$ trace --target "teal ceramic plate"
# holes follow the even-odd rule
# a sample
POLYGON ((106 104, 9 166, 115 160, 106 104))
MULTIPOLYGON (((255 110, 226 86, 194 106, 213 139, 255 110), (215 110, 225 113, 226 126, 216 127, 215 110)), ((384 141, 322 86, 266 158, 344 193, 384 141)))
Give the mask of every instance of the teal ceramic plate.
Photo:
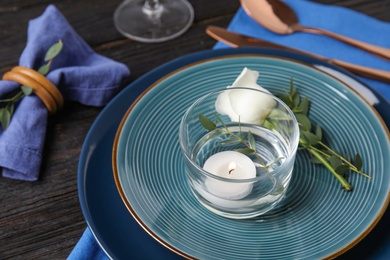
POLYGON ((386 126, 376 111, 360 96, 345 83, 309 65, 277 56, 256 54, 223 56, 200 61, 176 70, 149 86, 129 108, 120 125, 114 142, 113 157, 114 177, 121 197, 130 212, 139 224, 154 238, 166 247, 178 254, 190 258, 213 259, 313 259, 333 257, 343 253, 360 241, 377 223, 388 205, 390 185, 390 157, 389 134, 386 126), (354 187, 353 192, 346 192, 329 172, 321 166, 310 163, 308 154, 302 151, 298 153, 292 180, 286 197, 279 207, 266 215, 255 219, 238 221, 217 216, 201 206, 193 196, 187 183, 178 137, 179 123, 185 111, 194 101, 205 93, 231 85, 244 67, 261 72, 258 83, 273 93, 281 92, 289 88, 290 78, 294 79, 295 85, 302 96, 307 96, 311 101, 310 116, 313 122, 319 123, 324 131, 326 140, 329 146, 346 154, 359 152, 364 162, 363 170, 371 176, 371 180, 354 173, 349 174, 349 181, 354 187))

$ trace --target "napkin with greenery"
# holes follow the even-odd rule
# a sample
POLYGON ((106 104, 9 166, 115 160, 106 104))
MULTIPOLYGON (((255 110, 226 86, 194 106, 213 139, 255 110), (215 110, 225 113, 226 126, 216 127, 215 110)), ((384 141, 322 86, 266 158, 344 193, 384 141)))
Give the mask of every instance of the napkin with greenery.
MULTIPOLYGON (((55 6, 50 5, 41 16, 30 21, 28 26, 27 43, 19 61, 19 65, 37 70, 46 63, 43 58, 51 46, 60 41, 62 42, 63 46, 59 54, 51 61, 50 70, 46 76, 61 92, 65 100, 74 101, 90 106, 103 106, 116 94, 129 74, 128 68, 124 65, 94 52, 73 29, 63 15, 59 12, 55 6)), ((39 177, 48 118, 48 111, 41 100, 34 94, 23 97, 20 101, 15 103, 13 114, 8 127, 0 127, 0 166, 4 177, 30 181, 36 181, 39 177)), ((14 92, 19 90, 21 86, 13 81, 0 80, 0 100, 7 99, 14 92)))

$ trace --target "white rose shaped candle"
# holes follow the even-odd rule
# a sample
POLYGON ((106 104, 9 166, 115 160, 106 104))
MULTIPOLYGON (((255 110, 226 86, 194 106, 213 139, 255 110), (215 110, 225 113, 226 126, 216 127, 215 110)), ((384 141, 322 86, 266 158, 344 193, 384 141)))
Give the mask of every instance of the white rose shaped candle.
MULTIPOLYGON (((274 99, 266 94, 259 92, 255 93, 249 93, 238 89, 220 94, 216 101, 215 107, 217 112, 224 115, 228 115, 232 121, 244 123, 257 124, 261 125, 271 110, 275 107, 276 103, 274 99)), ((248 88, 262 91, 270 94, 270 92, 256 83, 259 76, 259 72, 244 68, 241 73, 235 81, 232 86, 228 86, 227 88, 248 88)))

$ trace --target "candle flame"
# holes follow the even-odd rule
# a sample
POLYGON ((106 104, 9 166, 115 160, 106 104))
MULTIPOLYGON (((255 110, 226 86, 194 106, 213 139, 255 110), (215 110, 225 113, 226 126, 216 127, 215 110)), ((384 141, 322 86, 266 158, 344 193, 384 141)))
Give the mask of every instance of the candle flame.
POLYGON ((235 162, 231 162, 228 167, 229 174, 236 169, 236 163, 235 162))

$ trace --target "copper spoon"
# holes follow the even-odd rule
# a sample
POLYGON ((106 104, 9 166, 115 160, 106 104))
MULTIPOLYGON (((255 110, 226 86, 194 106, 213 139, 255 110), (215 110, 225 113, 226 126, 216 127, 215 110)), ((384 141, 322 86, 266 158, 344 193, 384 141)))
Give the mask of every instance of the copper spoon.
POLYGON ((286 4, 279 0, 240 0, 242 7, 249 16, 264 27, 273 32, 280 34, 290 34, 296 32, 304 32, 325 35, 349 44, 381 57, 390 61, 390 49, 366 43, 356 40, 325 30, 316 28, 306 27, 299 24, 298 19, 294 11, 286 4))

